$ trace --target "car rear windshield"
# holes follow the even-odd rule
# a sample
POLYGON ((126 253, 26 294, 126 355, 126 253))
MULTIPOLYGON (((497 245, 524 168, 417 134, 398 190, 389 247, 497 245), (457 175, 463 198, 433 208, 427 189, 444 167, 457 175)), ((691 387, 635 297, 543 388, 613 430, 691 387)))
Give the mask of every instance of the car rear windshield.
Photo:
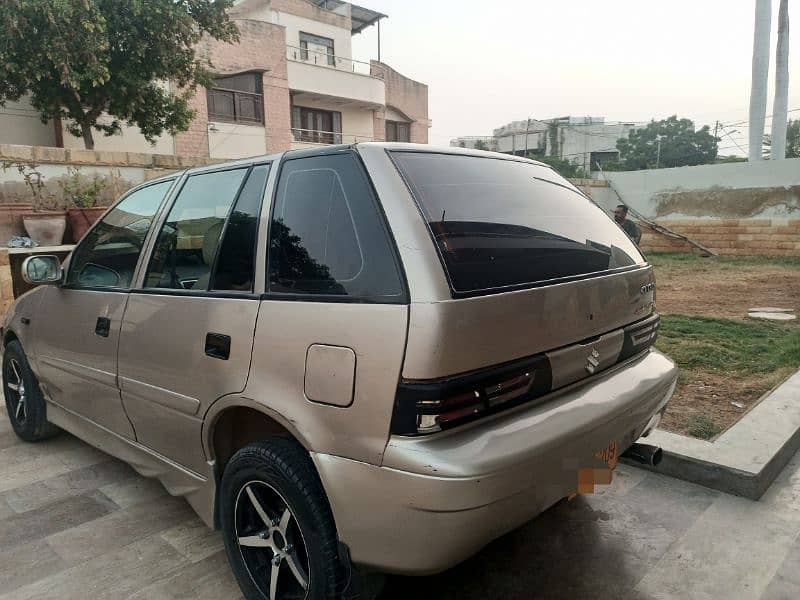
POLYGON ((454 294, 476 294, 559 282, 632 267, 644 262, 642 255, 620 227, 597 206, 549 168, 526 162, 451 154, 393 151, 391 155, 410 188, 426 220, 444 263, 454 294))

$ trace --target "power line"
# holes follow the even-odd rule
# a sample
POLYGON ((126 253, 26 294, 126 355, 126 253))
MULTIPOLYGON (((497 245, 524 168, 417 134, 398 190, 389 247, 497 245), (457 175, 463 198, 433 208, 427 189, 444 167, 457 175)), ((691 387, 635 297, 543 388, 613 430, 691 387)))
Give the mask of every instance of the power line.
MULTIPOLYGON (((736 126, 746 124, 749 126, 749 118, 741 121, 724 124, 726 126, 736 126)), ((797 112, 800 111, 800 108, 788 109, 787 113, 797 112)), ((771 114, 766 116, 765 115, 765 119, 771 118, 774 116, 771 114)))

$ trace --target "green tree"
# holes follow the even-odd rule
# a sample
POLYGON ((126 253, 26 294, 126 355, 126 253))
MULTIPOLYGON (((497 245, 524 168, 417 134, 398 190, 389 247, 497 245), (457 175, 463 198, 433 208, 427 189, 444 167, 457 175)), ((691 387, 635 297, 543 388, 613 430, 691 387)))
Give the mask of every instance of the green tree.
POLYGON ((800 119, 788 121, 787 129, 786 156, 788 158, 800 158, 800 119))
POLYGON ((488 151, 489 147, 484 140, 480 139, 477 139, 474 144, 474 149, 488 151))
POLYGON ((619 163, 624 170, 635 170, 709 164, 715 161, 718 151, 717 140, 706 125, 696 132, 693 121, 686 119, 680 119, 674 115, 666 119, 658 121, 651 121, 645 128, 633 130, 628 137, 619 139, 616 145, 620 153, 619 163))
POLYGON ((584 169, 580 166, 573 163, 568 160, 553 156, 541 156, 537 154, 533 154, 529 153, 529 158, 546 164, 553 168, 559 174, 566 178, 584 178, 585 174, 584 169))
POLYGON ((1 0, 0 5, 0 105, 30 93, 32 106, 40 112, 42 120, 64 119, 67 131, 83 139, 87 150, 94 147, 93 129, 112 136, 120 131, 122 123, 138 126, 147 140, 152 141, 163 132, 186 131, 194 116, 189 103, 197 85, 210 84, 209 62, 196 57, 195 46, 204 35, 228 42, 238 40, 238 31, 226 12, 234 0, 1 0), (98 120, 106 112, 112 119, 98 120), (166 89, 167 80, 176 91, 166 89))

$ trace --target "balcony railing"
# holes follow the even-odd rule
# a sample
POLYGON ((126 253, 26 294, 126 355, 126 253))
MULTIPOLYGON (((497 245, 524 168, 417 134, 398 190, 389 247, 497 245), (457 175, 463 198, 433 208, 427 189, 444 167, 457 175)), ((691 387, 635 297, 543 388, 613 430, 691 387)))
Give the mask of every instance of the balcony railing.
POLYGON ((287 45, 287 59, 298 62, 302 62, 334 69, 345 70, 364 75, 370 75, 370 64, 366 62, 355 60, 351 58, 303 48, 287 45))
POLYGON ((293 128, 292 133, 294 141, 314 145, 347 144, 351 144, 363 142, 374 141, 374 137, 368 135, 345 133, 317 130, 293 128))

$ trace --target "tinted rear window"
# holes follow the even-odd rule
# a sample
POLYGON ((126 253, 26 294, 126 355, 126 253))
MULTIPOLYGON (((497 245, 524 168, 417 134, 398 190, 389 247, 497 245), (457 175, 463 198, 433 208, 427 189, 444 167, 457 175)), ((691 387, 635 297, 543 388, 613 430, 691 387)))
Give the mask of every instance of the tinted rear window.
POLYGON ((452 289, 457 293, 464 294, 546 284, 630 267, 645 261, 634 243, 602 210, 579 193, 550 169, 532 163, 457 155, 408 152, 393 152, 392 156, 408 184, 426 220, 443 259, 452 289))

